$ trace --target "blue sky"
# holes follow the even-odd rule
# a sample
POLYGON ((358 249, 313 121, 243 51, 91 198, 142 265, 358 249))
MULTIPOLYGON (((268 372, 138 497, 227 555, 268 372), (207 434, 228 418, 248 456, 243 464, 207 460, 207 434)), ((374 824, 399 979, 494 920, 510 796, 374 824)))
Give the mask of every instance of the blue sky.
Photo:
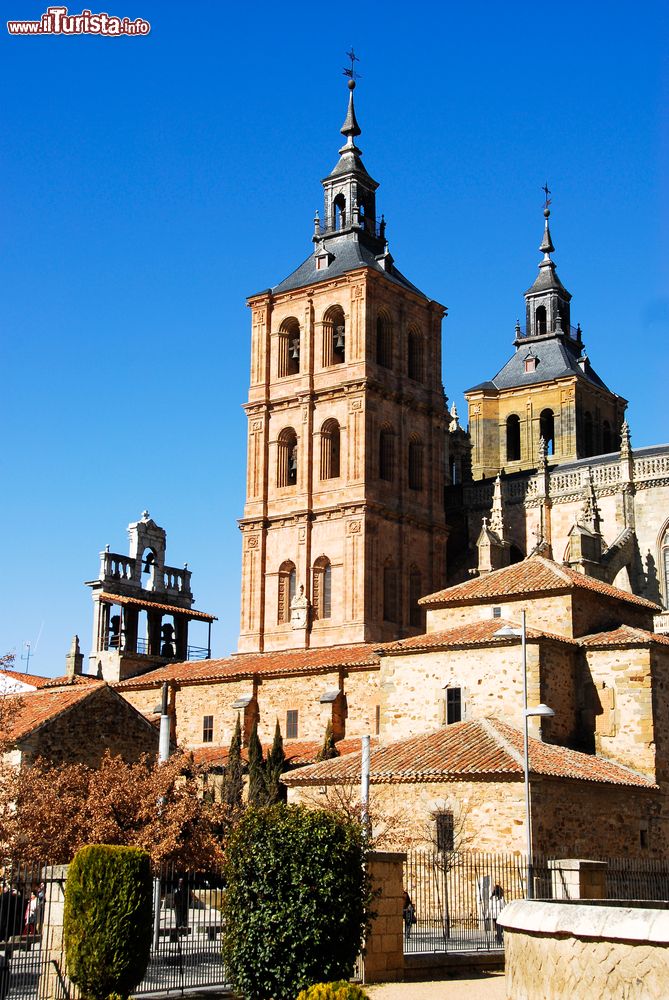
MULTIPOLYGON (((352 42, 361 59, 356 102, 365 164, 381 185, 378 196, 395 262, 413 282, 450 309, 444 325, 444 384, 463 414, 462 389, 496 373, 511 352, 514 325, 539 262, 543 181, 553 190, 551 226, 559 275, 573 295, 572 322, 580 321, 591 362, 611 388, 628 398, 634 447, 669 440, 666 407, 669 318, 669 125, 668 7, 666 3, 439 3, 351 5, 188 3, 111 0, 102 9, 152 22, 148 38, 2 38, 2 342, 4 394, 0 649, 25 653, 24 642, 38 643, 32 671, 60 674, 71 636, 78 631, 86 654, 90 648, 91 601, 83 581, 96 576, 100 548, 126 552, 125 526, 146 508, 168 532, 168 561, 191 566, 197 606, 218 615, 213 651, 220 656, 235 648, 239 602, 239 541, 236 519, 242 512, 245 477, 245 420, 241 408, 248 382, 249 320, 245 297, 280 280, 310 253, 313 214, 323 200, 320 182, 336 161, 347 96, 342 69, 352 42)), ((11 0, 2 4, 4 18, 39 18, 47 4, 11 0)))

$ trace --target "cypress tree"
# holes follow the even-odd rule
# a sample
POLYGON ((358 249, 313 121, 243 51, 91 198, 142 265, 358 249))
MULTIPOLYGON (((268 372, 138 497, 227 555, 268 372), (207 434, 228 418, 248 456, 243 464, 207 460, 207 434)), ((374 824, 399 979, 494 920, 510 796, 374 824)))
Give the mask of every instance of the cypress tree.
POLYGON ((280 777, 285 769, 285 755, 283 747, 283 740, 279 723, 277 718, 273 743, 266 762, 266 805, 273 805, 279 802, 285 801, 285 788, 280 781, 280 777))
POLYGON ((319 762, 335 758, 340 756, 335 743, 331 721, 328 721, 323 744, 316 759, 319 762))
POLYGON ((248 803, 252 806, 261 806, 265 803, 266 787, 266 779, 262 748, 258 735, 256 720, 251 733, 248 748, 248 773, 249 777, 248 796, 248 803))
POLYGON ((238 713, 234 732, 231 740, 228 757, 224 773, 221 792, 222 801, 233 811, 239 809, 242 804, 243 774, 243 765, 241 757, 241 727, 240 718, 238 713))

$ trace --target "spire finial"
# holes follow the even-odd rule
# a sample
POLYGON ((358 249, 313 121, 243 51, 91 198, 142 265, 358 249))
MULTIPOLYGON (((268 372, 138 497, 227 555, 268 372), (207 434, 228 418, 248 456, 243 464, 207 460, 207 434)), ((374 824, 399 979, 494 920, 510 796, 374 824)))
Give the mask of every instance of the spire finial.
POLYGON ((353 92, 356 86, 356 78, 360 78, 355 70, 354 63, 359 60, 352 47, 350 51, 347 55, 351 62, 351 66, 343 70, 344 75, 348 77, 349 98, 347 114, 345 121, 341 129, 341 133, 348 138, 348 146, 354 145, 354 138, 362 133, 356 118, 353 97, 353 92))
POLYGON ((547 183, 541 188, 544 193, 544 208, 543 212, 545 219, 545 226, 543 239, 539 249, 545 254, 545 259, 548 259, 548 255, 553 252, 555 248, 552 243, 549 227, 550 208, 551 200, 549 196, 551 193, 547 183))

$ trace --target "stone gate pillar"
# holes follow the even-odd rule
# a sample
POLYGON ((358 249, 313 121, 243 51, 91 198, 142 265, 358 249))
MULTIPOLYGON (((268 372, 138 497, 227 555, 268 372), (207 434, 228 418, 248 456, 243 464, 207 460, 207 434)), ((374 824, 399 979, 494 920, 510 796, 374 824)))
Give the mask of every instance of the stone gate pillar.
POLYGON ((373 904, 377 914, 366 940, 364 958, 365 982, 399 981, 404 978, 403 927, 402 909, 403 905, 403 866, 406 859, 406 853, 373 852, 369 857, 368 868, 372 881, 372 889, 379 894, 373 904))
POLYGON ((56 865, 43 868, 43 880, 45 884, 45 896, 43 916, 42 947, 38 1000, 65 1000, 69 995, 69 983, 65 974, 63 935, 64 893, 68 869, 69 865, 56 865))

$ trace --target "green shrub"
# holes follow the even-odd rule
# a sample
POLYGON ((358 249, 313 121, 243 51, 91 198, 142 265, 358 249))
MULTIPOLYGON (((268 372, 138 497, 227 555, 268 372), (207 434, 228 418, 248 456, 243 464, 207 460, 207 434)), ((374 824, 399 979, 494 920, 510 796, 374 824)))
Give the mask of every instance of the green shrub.
POLYGON ((65 889, 64 930, 67 970, 71 979, 89 1000, 105 1000, 113 994, 125 997, 142 981, 148 963, 152 933, 152 884, 149 855, 140 849, 120 846, 94 845, 79 849, 70 865, 65 889))
POLYGON ((350 978, 369 915, 370 889, 364 866, 365 851, 362 827, 324 810, 309 810, 300 806, 276 805, 268 808, 248 810, 230 837, 226 851, 225 873, 227 888, 224 906, 224 959, 234 988, 248 1000, 294 1000, 297 992, 323 980, 340 980, 350 978))
POLYGON ((335 982, 316 984, 298 994, 297 1000, 369 1000, 369 996, 357 985, 342 980, 335 982))

